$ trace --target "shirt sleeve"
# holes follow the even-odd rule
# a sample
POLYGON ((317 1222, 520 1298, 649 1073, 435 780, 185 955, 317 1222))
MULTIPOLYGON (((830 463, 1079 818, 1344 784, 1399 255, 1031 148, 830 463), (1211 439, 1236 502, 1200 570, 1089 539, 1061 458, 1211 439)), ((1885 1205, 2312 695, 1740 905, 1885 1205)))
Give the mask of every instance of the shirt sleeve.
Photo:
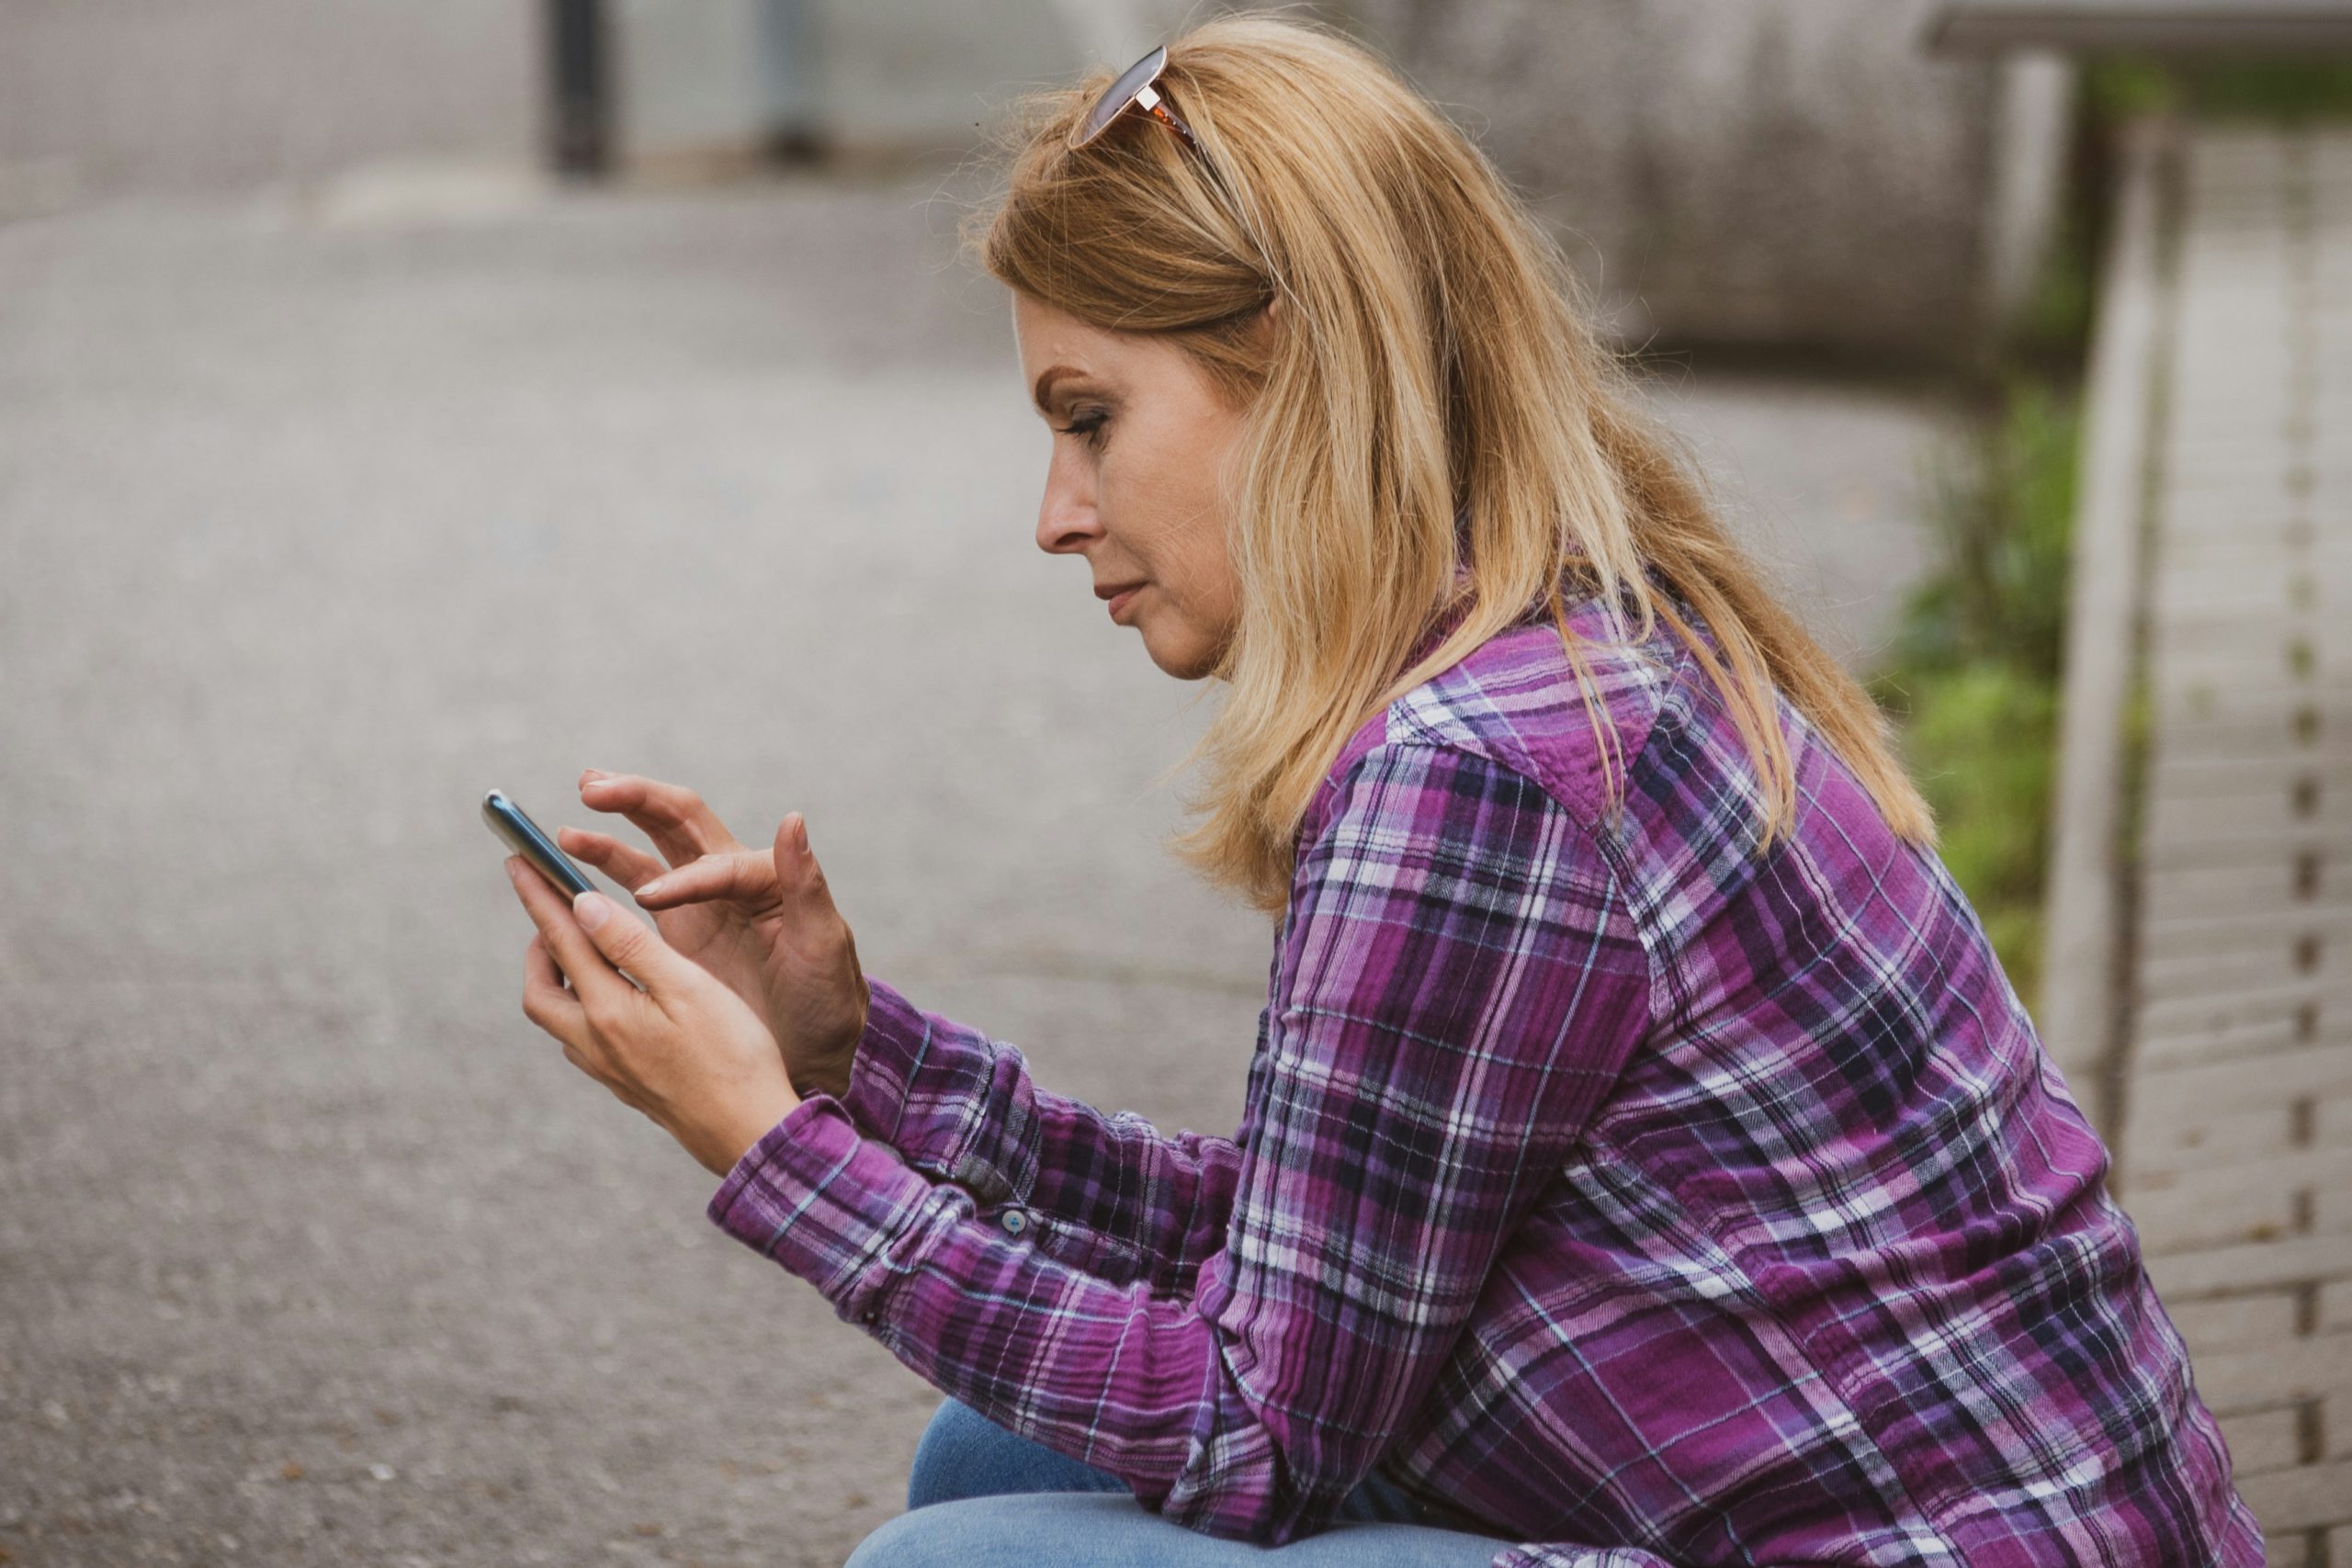
POLYGON ((831 1096, 811 1096, 749 1151, 710 1202, 717 1224, 816 1286, 926 1381, 1014 1432, 1122 1477, 1147 1508, 1213 1536, 1274 1546, 1324 1529, 1430 1392, 1515 1228, 1557 1170, 1647 1021, 1647 959, 1595 840, 1532 780, 1462 749, 1411 741, 1374 746, 1347 770, 1319 836, 1301 853, 1250 1084, 1224 1245, 1202 1262, 1189 1292, 1110 1281, 1051 1258, 989 1219, 970 1190, 933 1179, 860 1132, 831 1096))
POLYGON ((1133 1111, 1108 1112, 1038 1088, 1018 1046, 913 1005, 897 988, 869 976, 869 1012, 842 1102, 861 1132, 891 1145, 915 1169, 964 1187, 983 1205, 1009 1203, 1027 1211, 1026 1238, 1059 1259, 1119 1283, 1142 1279, 1161 1292, 1188 1291, 1201 1259, 1221 1247, 1241 1160, 1234 1140, 1182 1130, 1170 1137, 1133 1111))

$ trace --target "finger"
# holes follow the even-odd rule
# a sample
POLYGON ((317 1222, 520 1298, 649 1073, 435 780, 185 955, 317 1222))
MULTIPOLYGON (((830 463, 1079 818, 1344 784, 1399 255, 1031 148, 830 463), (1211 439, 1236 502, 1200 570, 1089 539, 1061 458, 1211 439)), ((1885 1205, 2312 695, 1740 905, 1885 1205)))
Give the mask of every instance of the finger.
MULTIPOLYGON (((700 976, 703 972, 675 953, 650 925, 625 913, 616 903, 598 892, 581 893, 573 901, 573 930, 584 936, 613 969, 625 971, 635 978, 658 1005, 675 993, 689 975, 700 976)), ((583 1001, 593 1014, 605 998, 583 995, 583 1001)))
POLYGON ((566 852, 600 869, 632 892, 669 869, 665 863, 608 834, 568 826, 558 828, 557 842, 566 852))
POLYGON ((628 977, 616 972, 581 926, 566 898, 518 855, 506 862, 511 881, 583 1009, 616 1004, 636 988, 628 977))
POLYGON ((582 1048, 567 1042, 562 1048, 562 1054, 567 1061, 584 1075, 610 1088, 609 1082, 599 1070, 596 1061, 582 1048))
POLYGON ((583 1045, 590 1038, 584 1010, 576 997, 563 985, 563 976, 541 936, 535 933, 526 950, 523 1008, 526 1019, 563 1043, 568 1055, 583 1045))
POLYGON ((655 883, 640 886, 634 890, 641 908, 664 908, 713 900, 736 900, 751 903, 773 902, 778 893, 773 859, 767 854, 749 849, 705 856, 666 873, 655 883))
POLYGON ((787 894, 800 901, 809 914, 836 914, 829 886, 820 866, 809 848, 805 816, 797 812, 789 814, 778 829, 770 857, 775 878, 787 894))
POLYGON ((630 774, 582 775, 581 799, 593 809, 621 814, 644 832, 672 865, 680 864, 706 853, 735 850, 742 847, 696 793, 683 786, 630 774))

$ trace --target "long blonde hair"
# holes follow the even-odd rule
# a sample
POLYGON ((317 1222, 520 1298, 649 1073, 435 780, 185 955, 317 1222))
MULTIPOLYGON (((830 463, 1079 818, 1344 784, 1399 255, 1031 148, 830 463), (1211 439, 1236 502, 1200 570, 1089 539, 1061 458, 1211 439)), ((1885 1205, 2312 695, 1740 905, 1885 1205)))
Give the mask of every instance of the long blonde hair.
POLYGON ((1228 695, 1180 768, 1206 758, 1208 790, 1188 805, 1204 818, 1169 843, 1180 859, 1271 913, 1287 902, 1297 826, 1348 736, 1393 701, 1547 602, 1592 720, 1612 794, 1622 793, 1623 763, 1561 599, 1563 579, 1627 604, 1640 637, 1663 621, 1720 689, 1751 757, 1765 807, 1762 843, 1791 829, 1797 807, 1792 756, 1774 708, 1777 687, 1854 771, 1896 833, 1931 842, 1930 812, 1894 757, 1877 705, 1780 604, 1725 532, 1665 428, 1639 412, 1630 371, 1586 324, 1584 289, 1559 248, 1472 141, 1374 54, 1323 24, 1259 14, 1219 16, 1170 39, 1162 86, 1198 137, 1210 169, 1165 127, 1125 124, 1071 152, 1068 134, 1113 77, 1109 69, 1018 99, 1006 133, 1008 178, 1000 198, 967 220, 965 237, 989 273, 1011 288, 1101 329, 1155 334, 1189 354, 1248 419, 1236 458, 1228 544, 1239 585, 1238 624, 1214 671, 1228 695), (1703 636, 1645 576, 1653 568, 1703 624, 1703 636), (1425 657, 1400 670, 1420 640, 1450 616, 1460 620, 1425 657), (1257 333, 1258 313, 1279 294, 1282 331, 1257 333), (1455 531, 1466 510, 1467 560, 1455 531))

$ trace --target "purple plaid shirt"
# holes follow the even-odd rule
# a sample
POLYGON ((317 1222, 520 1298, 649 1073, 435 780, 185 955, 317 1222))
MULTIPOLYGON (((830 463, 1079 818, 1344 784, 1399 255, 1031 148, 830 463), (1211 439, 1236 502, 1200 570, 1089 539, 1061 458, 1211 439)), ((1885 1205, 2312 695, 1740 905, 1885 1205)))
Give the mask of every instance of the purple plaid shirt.
MULTIPOLYGON (((1236 1136, 1174 1134, 1039 1089, 1017 1047, 919 1008, 879 981, 845 1097, 811 1095, 741 1158, 709 1204, 717 1224, 816 1287, 921 1377, 1017 1434, 1122 1477, 1146 1508, 1212 1536, 1277 1545, 1321 1530, 1370 1470, 1498 1540, 1494 1568, 1821 1563, 2193 1568, 2261 1564, 2263 1544, 2177 1337, 2142 1269, 2135 1231, 2105 1190, 2109 1155, 2069 1096, 1962 896, 1938 860, 1894 839, 1853 776, 1784 704, 1801 796, 1794 834, 1759 856, 1747 754, 1703 671, 1668 637, 1594 649, 1591 664, 1627 769, 1623 812, 1607 812, 1595 734, 1552 626, 1511 627, 1369 722, 1341 751, 1307 814, 1236 1136)), ((1575 614, 1588 638, 1616 635, 1590 602, 1575 614)))

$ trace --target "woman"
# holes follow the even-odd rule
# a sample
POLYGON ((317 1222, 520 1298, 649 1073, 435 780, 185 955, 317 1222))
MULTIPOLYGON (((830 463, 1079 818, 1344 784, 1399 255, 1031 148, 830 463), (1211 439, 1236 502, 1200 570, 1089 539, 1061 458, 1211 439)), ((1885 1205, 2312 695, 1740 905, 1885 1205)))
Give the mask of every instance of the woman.
POLYGON ((582 801, 644 829, 662 858, 573 829, 561 840, 655 910, 659 936, 593 894, 574 909, 511 862, 533 919, 525 1011, 724 1179, 710 1217, 803 1279, 949 1397, 918 1450, 908 1511, 866 1540, 853 1564, 1244 1563, 1271 1545, 1308 1564, 2256 1564, 2262 1542, 2104 1178, 2108 1163, 1930 843, 1930 823, 1865 697, 1759 585, 1583 322, 1571 274, 1487 162, 1426 101, 1345 39, 1283 20, 1220 17, 1106 88, 1102 76, 1026 102, 1004 198, 974 232, 988 268, 1012 288, 1023 380, 1055 431, 1037 543, 1086 558, 1098 592, 1168 673, 1227 688, 1202 746, 1211 786, 1180 852, 1280 920, 1238 1136, 1173 1135, 1040 1089, 1018 1052, 864 976, 795 813, 764 852, 741 846, 689 792, 631 775, 584 774, 582 801))

